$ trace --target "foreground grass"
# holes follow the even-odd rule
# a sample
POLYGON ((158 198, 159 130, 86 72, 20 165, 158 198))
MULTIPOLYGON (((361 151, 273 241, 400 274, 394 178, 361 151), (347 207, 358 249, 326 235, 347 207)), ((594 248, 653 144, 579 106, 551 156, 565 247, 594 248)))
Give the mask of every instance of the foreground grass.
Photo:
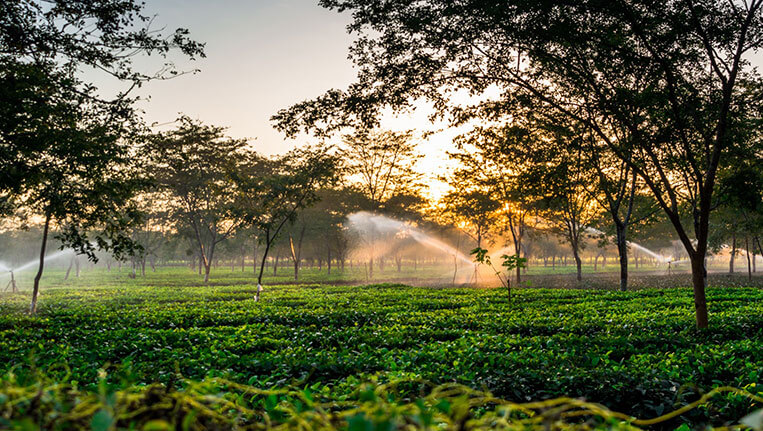
MULTIPOLYGON (((3 295, 0 300, 0 372, 14 371, 19 385, 32 384, 38 378, 33 367, 50 378, 85 388, 97 386, 98 370, 108 366, 108 385, 122 387, 158 382, 182 387, 182 379, 224 378, 260 388, 307 387, 338 400, 346 397, 366 381, 428 381, 438 384, 453 382, 487 390, 515 403, 566 396, 580 397, 638 417, 658 416, 690 402, 714 387, 729 385, 758 393, 763 369, 763 290, 753 288, 709 288, 711 330, 696 332, 690 288, 650 289, 631 292, 528 289, 518 291, 510 305, 502 289, 430 289, 391 285, 361 286, 294 285, 268 288, 259 304, 253 301, 253 285, 187 286, 194 281, 171 274, 162 286, 157 275, 147 286, 119 275, 83 277, 79 286, 44 291, 38 318, 23 315, 27 295, 3 295)), ((735 421, 756 408, 749 399, 729 395, 672 421, 719 425, 735 421)), ((416 385, 402 386, 401 397, 422 390, 416 385)))

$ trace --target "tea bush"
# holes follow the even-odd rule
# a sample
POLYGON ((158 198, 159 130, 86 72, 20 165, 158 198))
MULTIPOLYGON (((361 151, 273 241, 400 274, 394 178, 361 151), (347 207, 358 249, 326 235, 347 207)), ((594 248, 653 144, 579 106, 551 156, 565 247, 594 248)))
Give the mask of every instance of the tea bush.
MULTIPOLYGON (((22 313, 28 298, 24 295, 4 295, 0 301, 0 373, 12 371, 19 384, 33 384, 39 371, 53 379, 84 388, 96 388, 99 369, 109 366, 109 385, 144 385, 156 382, 179 386, 183 379, 223 378, 261 388, 321 386, 335 399, 341 399, 366 381, 390 382, 427 380, 436 384, 455 383, 484 390, 516 403, 568 396, 588 400, 637 417, 656 417, 693 401, 716 386, 730 386, 763 393, 763 290, 752 288, 712 288, 708 290, 712 327, 706 331, 695 330, 691 290, 686 288, 649 289, 634 291, 519 289, 510 306, 502 289, 427 289, 400 285, 344 286, 305 285, 268 288, 259 304, 253 301, 254 286, 118 286, 94 287, 50 289, 44 293, 40 314, 34 318, 22 313)), ((683 423, 721 425, 734 422, 755 409, 753 401, 731 394, 673 420, 670 427, 683 423)), ((414 384, 402 397, 419 391, 414 384)))

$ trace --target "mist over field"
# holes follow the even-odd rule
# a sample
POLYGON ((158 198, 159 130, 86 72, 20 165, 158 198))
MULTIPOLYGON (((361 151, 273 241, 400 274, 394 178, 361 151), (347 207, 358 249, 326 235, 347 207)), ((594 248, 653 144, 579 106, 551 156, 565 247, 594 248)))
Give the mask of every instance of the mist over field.
POLYGON ((763 0, 585 1, 300 0, 215 3, 119 0, 11 0, 0 2, 0 430, 458 430, 763 429, 763 91, 763 0))

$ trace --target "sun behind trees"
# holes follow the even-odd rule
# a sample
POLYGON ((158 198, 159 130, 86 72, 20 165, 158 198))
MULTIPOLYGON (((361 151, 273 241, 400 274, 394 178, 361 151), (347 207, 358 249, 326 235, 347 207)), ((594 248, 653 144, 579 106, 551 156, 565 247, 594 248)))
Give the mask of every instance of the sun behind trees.
POLYGON ((750 66, 746 55, 763 47, 760 37, 762 2, 673 2, 656 5, 650 2, 604 2, 574 1, 549 7, 546 3, 509 2, 495 8, 490 2, 479 5, 445 5, 439 2, 420 3, 348 0, 322 2, 327 8, 353 12, 352 29, 360 34, 352 56, 359 70, 357 82, 344 91, 333 90, 320 97, 294 105, 272 117, 279 128, 290 135, 303 131, 326 135, 354 123, 374 123, 384 109, 403 109, 422 99, 432 102, 441 118, 450 114, 455 126, 472 121, 510 121, 528 110, 547 120, 561 119, 592 137, 592 147, 623 163, 638 176, 671 223, 691 260, 697 327, 708 327, 705 262, 709 243, 710 215, 718 200, 717 175, 733 163, 732 154, 743 147, 741 130, 756 131, 758 104, 753 94, 763 81, 750 66), (447 95, 460 89, 479 95, 489 88, 497 89, 492 96, 467 107, 452 104, 447 95))
POLYGON ((0 0, 0 429, 133 430, 472 430, 749 429, 763 431, 763 248, 763 77, 754 66, 763 60, 763 0, 546 0, 314 0, 345 17, 330 20, 320 8, 278 0, 227 3, 118 0, 0 0), (347 21, 354 78, 348 79, 333 49, 347 21), (159 24, 164 13, 209 37, 209 46, 159 24), (337 83, 345 88, 302 101, 337 83))

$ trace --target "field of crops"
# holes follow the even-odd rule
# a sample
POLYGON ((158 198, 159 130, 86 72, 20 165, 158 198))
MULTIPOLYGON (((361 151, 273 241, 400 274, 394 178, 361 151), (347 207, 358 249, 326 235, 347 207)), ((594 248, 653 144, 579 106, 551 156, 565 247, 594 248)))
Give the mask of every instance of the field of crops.
MULTIPOLYGON (((0 372, 13 372, 18 383, 36 378, 35 372, 85 388, 98 382, 98 370, 106 367, 110 385, 161 383, 177 385, 181 377, 197 380, 216 376, 260 388, 307 387, 342 398, 363 382, 416 381, 423 379, 437 384, 455 382, 514 401, 540 400, 564 395, 583 398, 638 417, 655 417, 689 403, 714 387, 727 385, 763 393, 763 289, 746 287, 709 288, 711 329, 700 333, 694 327, 692 296, 689 288, 648 289, 633 291, 523 289, 516 292, 510 304, 503 289, 438 289, 388 285, 349 286, 299 285, 268 287, 260 303, 253 302, 253 285, 197 286, 195 279, 157 274, 146 280, 129 280, 122 274, 101 274, 76 281, 80 285, 43 291, 40 316, 30 317, 22 312, 29 298, 24 294, 0 295, 0 372)), ((727 395, 672 422, 724 424, 735 421, 756 408, 748 399, 727 395)), ((413 383, 401 386, 412 393, 420 389, 413 383)))

